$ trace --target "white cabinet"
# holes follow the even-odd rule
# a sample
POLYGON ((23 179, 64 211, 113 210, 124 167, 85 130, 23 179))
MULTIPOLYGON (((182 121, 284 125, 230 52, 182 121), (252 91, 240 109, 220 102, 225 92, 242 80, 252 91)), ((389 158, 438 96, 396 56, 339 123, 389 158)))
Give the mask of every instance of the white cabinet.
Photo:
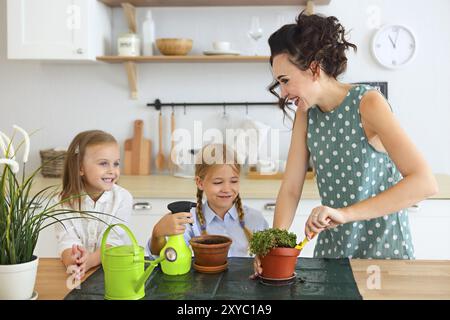
POLYGON ((54 228, 54 226, 51 226, 40 232, 36 247, 34 253, 38 257, 42 258, 55 257, 59 257, 58 252, 56 238, 54 228))
POLYGON ((416 259, 450 260, 450 200, 445 200, 431 199, 420 202, 416 208, 409 209, 409 217, 411 230, 415 251, 416 259))
POLYGON ((8 59, 69 60, 95 60, 96 56, 108 54, 111 44, 111 9, 96 0, 7 0, 8 59))
MULTIPOLYGON (((409 216, 415 252, 417 259, 427 259, 446 260, 450 259, 450 200, 432 200, 421 201, 417 207, 409 209, 409 216)), ((145 246, 154 226, 164 214, 168 212, 167 205, 173 201, 194 199, 167 199, 135 198, 133 210, 129 224, 139 244, 145 246)), ((320 200, 301 200, 290 231, 295 233, 299 241, 304 238, 304 227, 307 219, 312 209, 320 204, 320 200)), ((41 232, 35 253, 41 257, 57 257, 55 236, 53 226, 41 232)), ((270 227, 272 227, 275 199, 244 199, 244 204, 262 212, 270 227)), ((301 257, 312 257, 316 240, 315 238, 302 250, 301 257)))
POLYGON ((180 200, 170 199, 156 199, 136 198, 134 201, 133 211, 131 217, 129 225, 135 236, 139 244, 145 248, 147 241, 151 235, 154 226, 161 218, 165 214, 169 212, 167 205, 172 202, 180 200))

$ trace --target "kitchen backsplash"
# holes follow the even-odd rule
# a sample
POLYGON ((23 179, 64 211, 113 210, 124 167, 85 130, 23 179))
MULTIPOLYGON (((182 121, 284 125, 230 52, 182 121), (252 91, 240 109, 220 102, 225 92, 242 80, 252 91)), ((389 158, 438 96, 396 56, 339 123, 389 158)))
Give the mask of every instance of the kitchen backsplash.
MULTIPOLYGON (((10 133, 13 124, 19 124, 29 131, 40 130, 33 135, 31 165, 39 165, 39 150, 52 147, 66 147, 75 134, 83 130, 97 128, 111 132, 122 143, 132 136, 132 127, 134 119, 144 119, 144 135, 155 143, 152 153, 156 153, 158 111, 145 106, 157 98, 169 102, 210 101, 269 101, 273 99, 266 89, 272 78, 269 63, 158 63, 138 64, 139 100, 130 100, 127 81, 123 65, 119 64, 23 61, 6 59, 6 1, 0 1, 0 130, 10 133)), ((435 172, 450 173, 450 127, 447 122, 450 117, 448 81, 450 44, 439 41, 441 49, 433 53, 433 59, 429 58, 428 50, 438 39, 433 30, 450 30, 450 19, 429 19, 449 10, 449 4, 446 0, 435 1, 429 6, 426 21, 415 19, 423 5, 422 1, 398 0, 394 2, 363 0, 334 0, 327 6, 316 6, 316 12, 338 16, 349 31, 350 40, 358 45, 358 52, 349 54, 348 68, 341 80, 348 82, 371 81, 385 81, 389 83, 389 100, 402 125, 429 161, 435 172), (377 64, 370 53, 370 40, 374 33, 373 27, 368 24, 368 8, 376 4, 382 12, 381 23, 404 23, 414 28, 421 45, 416 58, 408 67, 394 71, 384 69, 377 64)), ((264 33, 258 44, 259 55, 268 54, 267 38, 280 21, 291 22, 302 7, 263 7, 152 8, 156 28, 156 37, 186 37, 194 39, 193 55, 211 48, 212 41, 218 40, 231 41, 233 49, 247 55, 251 49, 251 40, 247 37, 251 16, 259 16, 264 33)), ((284 127, 282 112, 275 107, 249 107, 247 116, 245 107, 227 108, 225 118, 221 107, 191 107, 184 112, 182 107, 175 108, 177 127, 193 130, 195 120, 202 121, 203 129, 236 126, 247 118, 260 121, 280 130, 281 157, 286 157, 290 139, 289 122, 284 127)), ((126 23, 121 9, 117 8, 113 10, 113 46, 118 35, 127 31, 126 23)), ((170 108, 163 110, 165 129, 165 153, 169 152, 170 108)), ((146 8, 137 8, 138 27, 145 16, 146 8)))

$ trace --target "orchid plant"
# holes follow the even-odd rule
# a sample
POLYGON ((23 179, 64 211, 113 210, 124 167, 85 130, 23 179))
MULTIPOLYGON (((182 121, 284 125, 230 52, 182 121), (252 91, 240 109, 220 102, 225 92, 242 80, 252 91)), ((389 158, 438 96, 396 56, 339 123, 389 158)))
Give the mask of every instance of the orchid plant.
POLYGON ((72 200, 76 196, 57 201, 58 186, 50 186, 36 192, 30 192, 37 173, 41 170, 42 166, 38 167, 31 175, 27 176, 25 170, 30 150, 30 139, 28 133, 19 126, 13 125, 14 133, 10 139, 5 133, 0 131, 0 265, 18 264, 33 261, 33 253, 37 243, 40 232, 44 229, 56 223, 61 223, 65 220, 80 218, 80 215, 66 215, 72 213, 82 213, 82 217, 90 219, 96 219, 105 222, 93 214, 108 214, 90 211, 82 211, 65 208, 62 204, 72 200), (15 151, 13 144, 14 136, 17 131, 25 138, 15 151), (20 165, 16 157, 16 152, 24 145, 22 164, 22 174, 19 178, 20 165))

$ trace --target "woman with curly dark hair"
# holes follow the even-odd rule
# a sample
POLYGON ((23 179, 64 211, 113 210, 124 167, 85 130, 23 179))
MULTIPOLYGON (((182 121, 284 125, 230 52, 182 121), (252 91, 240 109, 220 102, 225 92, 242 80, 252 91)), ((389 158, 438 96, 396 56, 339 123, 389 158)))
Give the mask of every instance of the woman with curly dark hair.
MULTIPOLYGON (((356 46, 346 40, 345 30, 336 17, 326 17, 319 15, 307 15, 302 12, 296 19, 296 24, 285 25, 270 36, 271 62, 275 83, 268 89, 280 98, 280 106, 285 113, 290 108, 295 114, 292 136, 285 173, 277 199, 273 227, 287 229, 291 226, 301 195, 310 156, 317 173, 317 182, 322 205, 313 209, 306 223, 305 233, 308 239, 319 233, 314 253, 314 257, 335 258, 414 259, 414 253, 406 208, 436 193, 437 184, 429 166, 395 118, 388 103, 381 93, 369 86, 355 85, 339 82, 338 77, 345 71, 347 64, 346 52, 350 47, 356 51, 356 46)), ((255 259, 255 271, 260 273, 259 259, 255 259)))

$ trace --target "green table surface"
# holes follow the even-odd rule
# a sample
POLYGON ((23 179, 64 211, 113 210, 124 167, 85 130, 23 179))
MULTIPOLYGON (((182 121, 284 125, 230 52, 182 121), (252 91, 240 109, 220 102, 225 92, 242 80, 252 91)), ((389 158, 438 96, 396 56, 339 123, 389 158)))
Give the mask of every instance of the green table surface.
MULTIPOLYGON (((297 260, 295 280, 291 284, 282 286, 276 286, 264 284, 259 280, 252 280, 248 278, 253 272, 253 258, 228 258, 228 270, 217 274, 208 274, 200 273, 192 268, 189 273, 179 276, 173 276, 165 275, 159 267, 155 269, 146 284, 146 295, 143 299, 150 300, 259 300, 339 299, 353 299, 358 300, 362 299, 357 287, 350 264, 349 259, 329 259, 301 258, 297 260)), ((95 299, 104 299, 104 278, 103 269, 99 268, 96 272, 89 277, 82 285, 80 289, 73 289, 65 298, 66 300, 95 299)))

